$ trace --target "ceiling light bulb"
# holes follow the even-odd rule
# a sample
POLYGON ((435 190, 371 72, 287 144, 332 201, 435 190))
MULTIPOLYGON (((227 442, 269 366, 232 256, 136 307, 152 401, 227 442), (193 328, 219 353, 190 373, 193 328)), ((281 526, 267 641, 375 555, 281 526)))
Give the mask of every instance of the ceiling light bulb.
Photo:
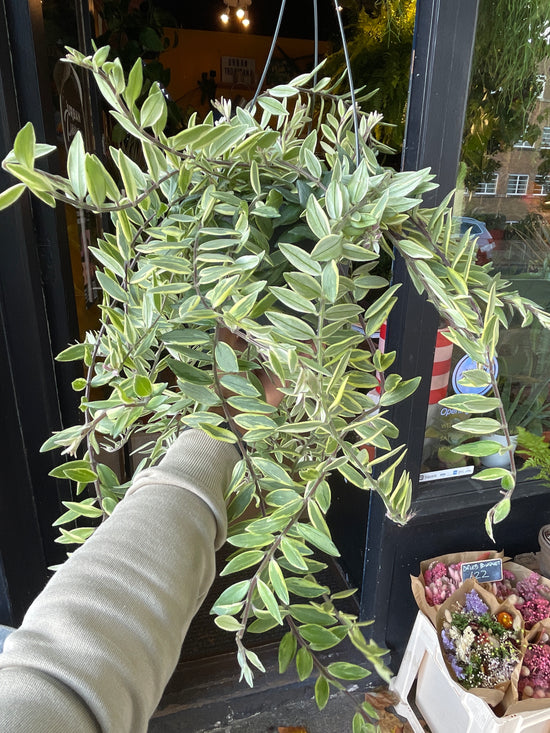
POLYGON ((247 27, 250 25, 250 21, 248 17, 245 17, 242 21, 242 25, 246 27, 247 27))
POLYGON ((236 12, 236 15, 239 20, 243 20, 244 16, 245 16, 245 10, 244 12, 243 8, 239 7, 236 12))
POLYGON ((223 12, 220 16, 220 21, 221 19, 222 23, 227 24, 229 21, 229 16, 227 12, 223 12))

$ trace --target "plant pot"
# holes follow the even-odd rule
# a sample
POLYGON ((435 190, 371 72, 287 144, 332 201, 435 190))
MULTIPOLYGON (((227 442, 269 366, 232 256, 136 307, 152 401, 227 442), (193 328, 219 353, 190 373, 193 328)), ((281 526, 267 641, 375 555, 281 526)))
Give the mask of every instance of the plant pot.
MULTIPOLYGON (((510 460, 509 451, 501 454, 497 453, 482 457, 481 460, 482 465, 489 468, 500 467, 508 468, 510 465, 510 460)), ((506 441, 505 436, 497 434, 487 436, 487 439, 498 443, 504 446, 506 445, 506 441)), ((513 435, 509 437, 512 444, 512 453, 514 452, 517 445, 518 435, 513 435)))
POLYGON ((539 570, 541 574, 547 578, 550 578, 550 525, 548 524, 541 527, 538 537, 539 547, 540 545, 539 564, 539 570))

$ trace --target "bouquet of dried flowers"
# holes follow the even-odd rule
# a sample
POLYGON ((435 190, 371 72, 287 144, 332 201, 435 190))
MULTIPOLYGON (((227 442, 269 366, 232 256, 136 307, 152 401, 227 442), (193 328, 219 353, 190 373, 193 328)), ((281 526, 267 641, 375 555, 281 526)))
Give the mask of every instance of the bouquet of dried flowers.
POLYGON ((528 644, 523 661, 518 684, 518 692, 519 700, 550 698, 550 647, 548 644, 550 637, 547 631, 542 630, 536 642, 534 641, 528 644))
POLYGON ((472 562, 503 557, 503 553, 492 550, 483 550, 481 551, 469 551, 449 554, 422 561, 420 565, 420 575, 411 577, 411 585, 413 594, 420 609, 435 625, 436 621, 437 610, 462 584, 462 574, 461 567, 463 562, 472 562))
POLYGON ((519 610, 523 617, 526 630, 530 629, 538 622, 550 617, 550 587, 541 577, 538 573, 527 570, 510 562, 503 570, 503 580, 492 584, 491 590, 500 602, 506 599, 510 602, 519 610))
MULTIPOLYGON (((468 690, 477 689, 498 690, 501 697, 508 686, 522 659, 523 626, 521 617, 512 607, 505 604, 491 609, 492 598, 479 587, 475 582, 470 580, 465 582, 459 591, 447 602, 440 612, 439 632, 443 651, 449 667, 457 681, 468 690)), ((492 704, 500 701, 497 697, 492 704)))
POLYGON ((440 605, 456 591, 462 582, 461 569, 461 562, 456 563, 446 564, 440 561, 433 561, 424 572, 425 590, 426 600, 430 606, 435 606, 440 605))

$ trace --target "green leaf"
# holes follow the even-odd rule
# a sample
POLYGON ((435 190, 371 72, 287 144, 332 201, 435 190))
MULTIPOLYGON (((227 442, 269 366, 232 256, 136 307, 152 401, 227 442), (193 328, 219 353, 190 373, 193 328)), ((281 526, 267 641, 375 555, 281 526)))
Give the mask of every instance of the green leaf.
POLYGON ((325 196, 325 204, 330 218, 334 220, 339 220, 342 216, 343 212, 344 196, 341 184, 333 178, 327 188, 325 196))
POLYGON ((294 316, 288 314, 280 313, 273 311, 267 311, 266 315, 269 320, 275 327, 280 335, 289 337, 291 339, 299 341, 310 341, 315 339, 316 335, 310 325, 304 321, 294 316))
POLYGON ((319 239, 331 234, 331 229, 329 220, 326 214, 313 194, 311 194, 308 200, 306 208, 306 219, 309 226, 315 236, 319 239))
POLYGON ((294 636, 291 632, 287 632, 282 638, 279 645, 278 655, 279 673, 282 674, 286 671, 290 663, 296 654, 297 644, 296 638, 294 636))
POLYGON ((257 564, 264 558, 264 552, 257 550, 250 550, 240 554, 230 560, 220 573, 221 577, 232 573, 237 572, 257 564))
POLYGON ((370 672, 359 665, 345 662, 336 662, 328 665, 328 672, 339 679, 354 680, 362 679, 370 675, 370 672))
MULTIPOLYGON (((366 722, 361 713, 358 712, 354 714, 352 725, 352 733, 369 733, 369 729, 366 722)), ((370 729, 375 730, 374 727, 370 729)))
POLYGON ((485 441, 480 441, 473 443, 468 443, 452 448, 452 452, 457 454, 478 457, 492 455, 499 452, 502 447, 502 444, 490 440, 485 441))
POLYGON ((479 388, 477 387, 483 387, 491 384, 491 378, 490 373, 481 368, 474 369, 463 371, 458 383, 463 386, 479 388))
POLYGON ((77 482, 88 483, 97 479, 97 474, 92 470, 88 461, 82 460, 75 460, 63 464, 55 468, 49 472, 49 475, 57 478, 69 479, 77 482))
POLYGON ((329 591, 328 586, 323 586, 312 580, 305 578, 290 577, 286 579, 287 588, 290 592, 301 597, 306 597, 313 598, 318 597, 329 591))
POLYGON ((333 615, 308 604, 292 604, 289 609, 292 616, 294 618, 301 623, 308 624, 313 624, 323 626, 329 626, 334 624, 336 620, 333 615))
POLYGON ((237 438, 233 432, 224 428, 215 425, 204 423, 200 423, 200 429, 211 437, 217 440, 224 442, 232 443, 233 444, 237 442, 237 438))
POLYGON ((162 118, 166 110, 166 102, 163 94, 157 82, 152 87, 147 98, 142 105, 140 117, 140 123, 143 128, 152 127, 162 118))
POLYGON ((75 513, 76 516, 82 516, 90 518, 100 518, 103 514, 103 510, 88 503, 84 499, 84 502, 63 501, 62 503, 66 508, 75 513))
POLYGON ((243 412, 265 414, 270 414, 276 411, 275 407, 261 400, 252 397, 236 396, 232 396, 227 399, 228 404, 239 412, 243 412))
MULTIPOLYGON (((284 277, 288 284, 298 293, 307 299, 314 299, 319 297, 322 293, 320 283, 312 275, 301 272, 290 272, 284 273, 284 277)), ((321 268, 319 266, 319 273, 321 272, 321 268)))
POLYGON ((259 169, 258 164, 256 160, 252 160, 250 167, 250 179, 252 187, 257 196, 261 196, 262 192, 259 173, 259 169))
POLYGON ((125 154, 123 151, 119 151, 118 162, 123 184, 127 197, 131 200, 135 200, 137 196, 136 176, 135 165, 125 154))
POLYGON ((52 192, 54 189, 53 183, 43 173, 38 170, 28 168, 16 163, 5 163, 4 166, 8 172, 12 173, 16 177, 20 179, 34 194, 40 197, 40 194, 52 192))
POLYGON ((300 523, 295 526, 302 537, 322 551, 332 556, 338 557, 340 554, 337 548, 329 537, 328 537, 322 532, 308 524, 300 523))
POLYGON ((284 484, 282 485, 294 486, 294 482, 285 469, 273 460, 269 458, 255 457, 252 459, 255 466, 260 469, 265 476, 274 479, 278 482, 284 484))
POLYGON ((245 652, 247 659, 258 669, 263 672, 265 672, 265 668, 261 661, 256 653, 252 651, 247 649, 245 652))
POLYGON ((269 564, 269 578, 274 590, 284 604, 289 604, 289 595, 284 576, 279 565, 272 557, 269 564))
POLYGON ((301 272, 314 276, 321 274, 321 265, 313 259, 305 250, 292 244, 284 243, 280 242, 278 247, 288 261, 301 272))
POLYGON ((236 547, 245 548, 259 548, 272 543, 274 539, 273 534, 259 534, 247 531, 248 532, 241 533, 228 538, 228 543, 236 547))
POLYGON ((104 168, 95 155, 85 154, 84 168, 85 178, 85 183, 92 201, 94 205, 98 207, 102 205, 105 201, 107 190, 107 185, 104 168))
POLYGON ((501 425, 500 422, 492 418, 473 418, 471 419, 467 419, 453 424, 453 428, 462 432, 465 432, 477 435, 482 435, 494 433, 501 429, 501 425))
POLYGON ((83 527, 71 530, 60 529, 61 537, 56 538, 55 541, 60 544, 82 544, 92 535, 95 530, 95 527, 83 527))
POLYGON ((323 293, 326 298, 330 303, 334 303, 338 297, 339 279, 339 274, 336 262, 333 260, 327 263, 323 269, 321 282, 323 293))
POLYGON ((87 191, 86 174, 86 168, 85 163, 86 157, 82 133, 78 130, 70 145, 67 160, 67 173, 72 187, 77 197, 81 200, 85 199, 87 191))
POLYGON ((505 498, 498 503, 494 508, 493 519, 493 523, 498 523, 504 520, 508 515, 510 511, 511 507, 511 503, 509 498, 505 498))
POLYGON ((283 554, 291 566, 296 568, 299 570, 307 570, 308 568, 306 563, 302 555, 288 538, 283 537, 281 541, 280 547, 283 554))
POLYGON ((152 385, 150 380, 147 376, 143 375, 135 375, 134 380, 134 388, 137 396, 142 398, 146 397, 150 395, 152 391, 152 385))
POLYGON ((502 468, 487 468, 473 475, 476 480, 487 481, 492 481, 505 478, 512 476, 510 472, 506 469, 502 468))
POLYGON ((328 681, 323 677, 319 677, 316 682, 315 687, 315 699, 319 710, 323 710, 327 703, 329 698, 330 693, 330 689, 328 681))
POLYGON ((17 134, 14 143, 13 152, 15 157, 22 166, 30 169, 34 168, 35 150, 36 138, 34 128, 31 122, 27 122, 17 134))
POLYGON ((321 262, 337 259, 342 256, 343 250, 343 239, 341 234, 330 234, 319 239, 319 240, 311 252, 311 257, 315 260, 321 262))
POLYGON ((434 255, 431 251, 417 242, 405 239, 399 241, 397 245, 400 251, 407 257, 414 259, 432 259, 434 255))
POLYGON ((225 372, 239 372, 237 357, 230 345, 222 341, 216 344, 215 357, 218 368, 225 372))
POLYGON ((74 344, 68 347, 55 357, 55 361, 81 361, 84 359, 84 355, 86 351, 86 344, 74 344))
POLYGON ((300 682, 310 677, 313 669, 313 657, 306 647, 301 647, 296 654, 296 667, 300 682))
POLYGON ((118 301, 123 302, 128 302, 128 293, 119 284, 115 279, 105 272, 97 271, 96 276, 102 288, 109 296, 118 301))
POLYGON ((222 629, 226 631, 233 632, 239 631, 242 627, 242 623, 232 616, 228 615, 223 615, 215 617, 214 621, 217 626, 222 629))
POLYGON ((317 309, 312 302, 296 292, 287 288, 274 286, 269 288, 270 292, 278 298, 283 305, 301 313, 309 313, 317 315, 317 309))
POLYGON ((267 610, 271 615, 279 624, 283 623, 278 604, 276 599, 273 593, 269 587, 265 582, 258 578, 257 581, 257 587, 260 597, 264 603, 267 610))
POLYGON ((0 195, 0 210, 6 209, 18 200, 26 189, 28 187, 23 183, 19 183, 14 185, 3 191, 0 195))
POLYGON ((102 508, 105 513, 109 516, 112 514, 117 504, 119 503, 117 499, 108 496, 102 499, 102 508))
POLYGON ((259 106, 267 112, 272 115, 279 116, 287 116, 288 112, 284 105, 277 100, 266 96, 260 96, 258 99, 259 106))
POLYGON ((140 96, 143 84, 143 60, 140 55, 135 62, 128 76, 126 88, 123 93, 124 98, 129 108, 132 108, 136 101, 140 96))
POLYGON ((498 408, 501 404, 499 399, 494 397, 488 397, 476 394, 456 394, 440 400, 440 405, 459 411, 469 413, 484 413, 498 408))
POLYGON ((388 406, 403 401, 416 391, 422 377, 417 377, 412 379, 401 382, 394 388, 390 391, 384 391, 379 402, 380 406, 388 406))
POLYGON ((312 649, 316 651, 324 651, 337 645, 341 640, 337 635, 330 630, 315 624, 306 624, 300 627, 300 632, 304 639, 309 642, 312 649))
POLYGON ((209 335, 200 329, 190 328, 179 329, 168 332, 163 337, 164 342, 169 346, 182 345, 188 346, 195 345, 208 344, 210 343, 210 339, 209 335))
POLYGON ((246 378, 238 374, 224 374, 220 380, 221 384, 229 390, 241 396, 250 397, 258 397, 260 394, 257 388, 246 378))

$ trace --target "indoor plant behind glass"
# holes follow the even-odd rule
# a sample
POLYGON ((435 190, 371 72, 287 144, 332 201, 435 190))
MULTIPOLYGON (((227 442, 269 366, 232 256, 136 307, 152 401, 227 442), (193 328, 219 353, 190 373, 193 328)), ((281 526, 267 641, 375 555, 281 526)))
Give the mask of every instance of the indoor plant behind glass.
MULTIPOLYGON (((91 71, 117 122, 140 144, 145 164, 142 169, 121 150, 110 149, 115 180, 77 134, 69 150, 66 178, 42 172, 35 162, 53 148, 36 143, 32 125, 22 128, 3 167, 21 181, 0 195, 0 207, 11 205, 27 188, 50 206, 58 201, 111 216, 112 230, 94 248, 103 300, 101 327, 61 353, 59 360, 83 360, 86 374, 73 384, 81 394, 82 423, 54 433, 42 449, 60 448, 67 459, 53 473, 75 481, 78 498, 61 520, 62 542, 83 542, 94 529, 84 525, 109 514, 123 493, 119 479, 100 459, 100 449, 115 450, 140 433, 149 439, 140 468, 158 459, 178 432, 187 426, 197 427, 217 439, 237 443, 242 453, 227 493, 232 553, 223 574, 247 570, 250 577, 228 587, 214 606, 217 625, 234 633, 243 677, 252 685, 254 666, 262 670, 262 662, 243 642, 245 630, 258 633, 286 623, 278 657, 282 672, 294 660, 301 680, 315 671, 318 706, 325 706, 331 689, 370 674, 361 665, 323 662, 317 655, 348 638, 383 677, 388 675, 379 646, 365 639, 358 618, 338 609, 339 596, 314 578, 324 565, 311 557, 313 550, 337 556, 325 518, 330 502, 330 475, 337 472, 360 489, 377 491, 395 522, 407 522, 411 501, 411 479, 400 466, 405 449, 386 413, 387 407, 408 397, 419 383, 388 372, 396 354, 381 354, 373 338, 398 297, 398 288, 374 273, 381 252, 401 252, 417 290, 425 292, 449 327, 448 338, 484 367, 466 372, 464 381, 474 386, 492 384, 495 396, 453 395, 440 404, 471 414, 458 428, 475 439, 454 449, 480 457, 497 449, 482 437, 501 427, 509 438, 492 364, 500 329, 515 312, 528 324, 534 317, 547 327, 550 318, 533 303, 506 290, 506 284, 486 266, 475 265, 475 242, 453 238, 450 196, 436 209, 422 208, 422 194, 435 185, 429 170, 399 173, 379 166, 373 128, 381 122, 378 113, 361 113, 349 98, 334 96, 330 80, 307 75, 263 93, 249 110, 218 103, 219 120, 210 117, 170 137, 165 135, 166 100, 155 84, 139 108, 143 66, 137 61, 126 80, 120 63, 108 61, 108 49, 101 48, 90 58, 71 50, 68 61, 91 71), (276 409, 266 401, 258 371, 282 386, 283 400, 276 409), (379 401, 368 394, 379 384, 377 376, 383 376, 379 401), (223 334, 239 336, 239 348, 223 334), (62 528, 77 517, 79 528, 62 528), (378 450, 373 461, 364 444, 378 450), (498 408, 498 419, 483 415, 498 408)), ((502 498, 486 517, 487 531, 509 513, 516 467, 487 470, 476 478, 502 482, 502 498)), ((353 731, 371 731, 375 710, 359 702, 353 731)))

